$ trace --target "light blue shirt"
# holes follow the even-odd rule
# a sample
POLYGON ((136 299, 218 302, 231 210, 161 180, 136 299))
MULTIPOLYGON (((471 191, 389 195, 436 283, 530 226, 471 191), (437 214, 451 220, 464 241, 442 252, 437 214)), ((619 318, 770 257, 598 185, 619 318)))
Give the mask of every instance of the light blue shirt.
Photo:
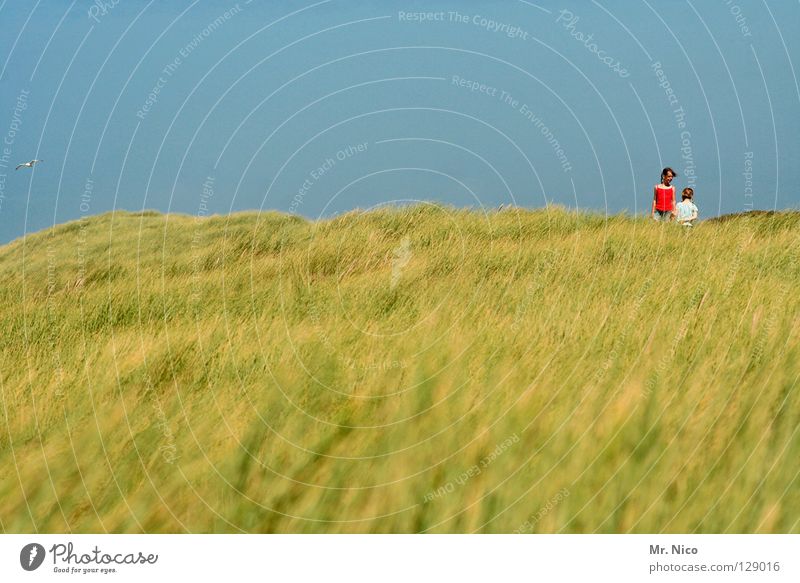
POLYGON ((695 219, 698 212, 698 209, 691 200, 687 199, 677 204, 677 221, 685 225, 690 226, 692 225, 691 220, 694 215, 695 219))

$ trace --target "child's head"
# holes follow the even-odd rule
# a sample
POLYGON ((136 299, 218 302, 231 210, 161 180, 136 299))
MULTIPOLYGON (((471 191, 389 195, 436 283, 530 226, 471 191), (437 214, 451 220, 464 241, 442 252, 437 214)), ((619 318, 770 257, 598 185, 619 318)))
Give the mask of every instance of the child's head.
POLYGON ((693 199, 693 189, 688 187, 683 189, 682 194, 682 200, 691 199, 689 200, 693 199))
POLYGON ((677 174, 672 168, 667 167, 662 170, 661 177, 664 184, 668 185, 677 174))

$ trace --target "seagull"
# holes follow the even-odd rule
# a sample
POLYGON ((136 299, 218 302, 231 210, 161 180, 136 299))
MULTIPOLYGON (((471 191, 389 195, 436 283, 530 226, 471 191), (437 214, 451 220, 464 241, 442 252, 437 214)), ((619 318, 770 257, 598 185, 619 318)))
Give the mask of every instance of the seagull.
POLYGON ((35 159, 28 162, 20 164, 14 170, 18 170, 23 167, 27 168, 31 168, 36 164, 44 161, 39 159, 35 159))

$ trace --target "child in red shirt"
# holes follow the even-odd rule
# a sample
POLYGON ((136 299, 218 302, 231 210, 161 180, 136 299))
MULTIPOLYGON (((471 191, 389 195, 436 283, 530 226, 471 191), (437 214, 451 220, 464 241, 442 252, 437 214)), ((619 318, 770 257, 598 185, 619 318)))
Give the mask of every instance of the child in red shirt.
POLYGON ((651 217, 658 221, 672 221, 674 218, 676 203, 676 188, 670 184, 677 174, 671 168, 667 167, 662 170, 661 179, 661 184, 654 186, 654 193, 653 203, 651 211, 651 217))

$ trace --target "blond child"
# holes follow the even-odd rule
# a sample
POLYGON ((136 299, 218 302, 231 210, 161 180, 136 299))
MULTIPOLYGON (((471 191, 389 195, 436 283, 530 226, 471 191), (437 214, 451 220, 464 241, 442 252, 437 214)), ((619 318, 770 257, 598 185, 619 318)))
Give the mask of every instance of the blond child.
POLYGON ((682 194, 682 201, 677 206, 677 220, 678 224, 688 227, 692 227, 698 216, 698 209, 693 200, 693 189, 688 187, 683 189, 682 194))

